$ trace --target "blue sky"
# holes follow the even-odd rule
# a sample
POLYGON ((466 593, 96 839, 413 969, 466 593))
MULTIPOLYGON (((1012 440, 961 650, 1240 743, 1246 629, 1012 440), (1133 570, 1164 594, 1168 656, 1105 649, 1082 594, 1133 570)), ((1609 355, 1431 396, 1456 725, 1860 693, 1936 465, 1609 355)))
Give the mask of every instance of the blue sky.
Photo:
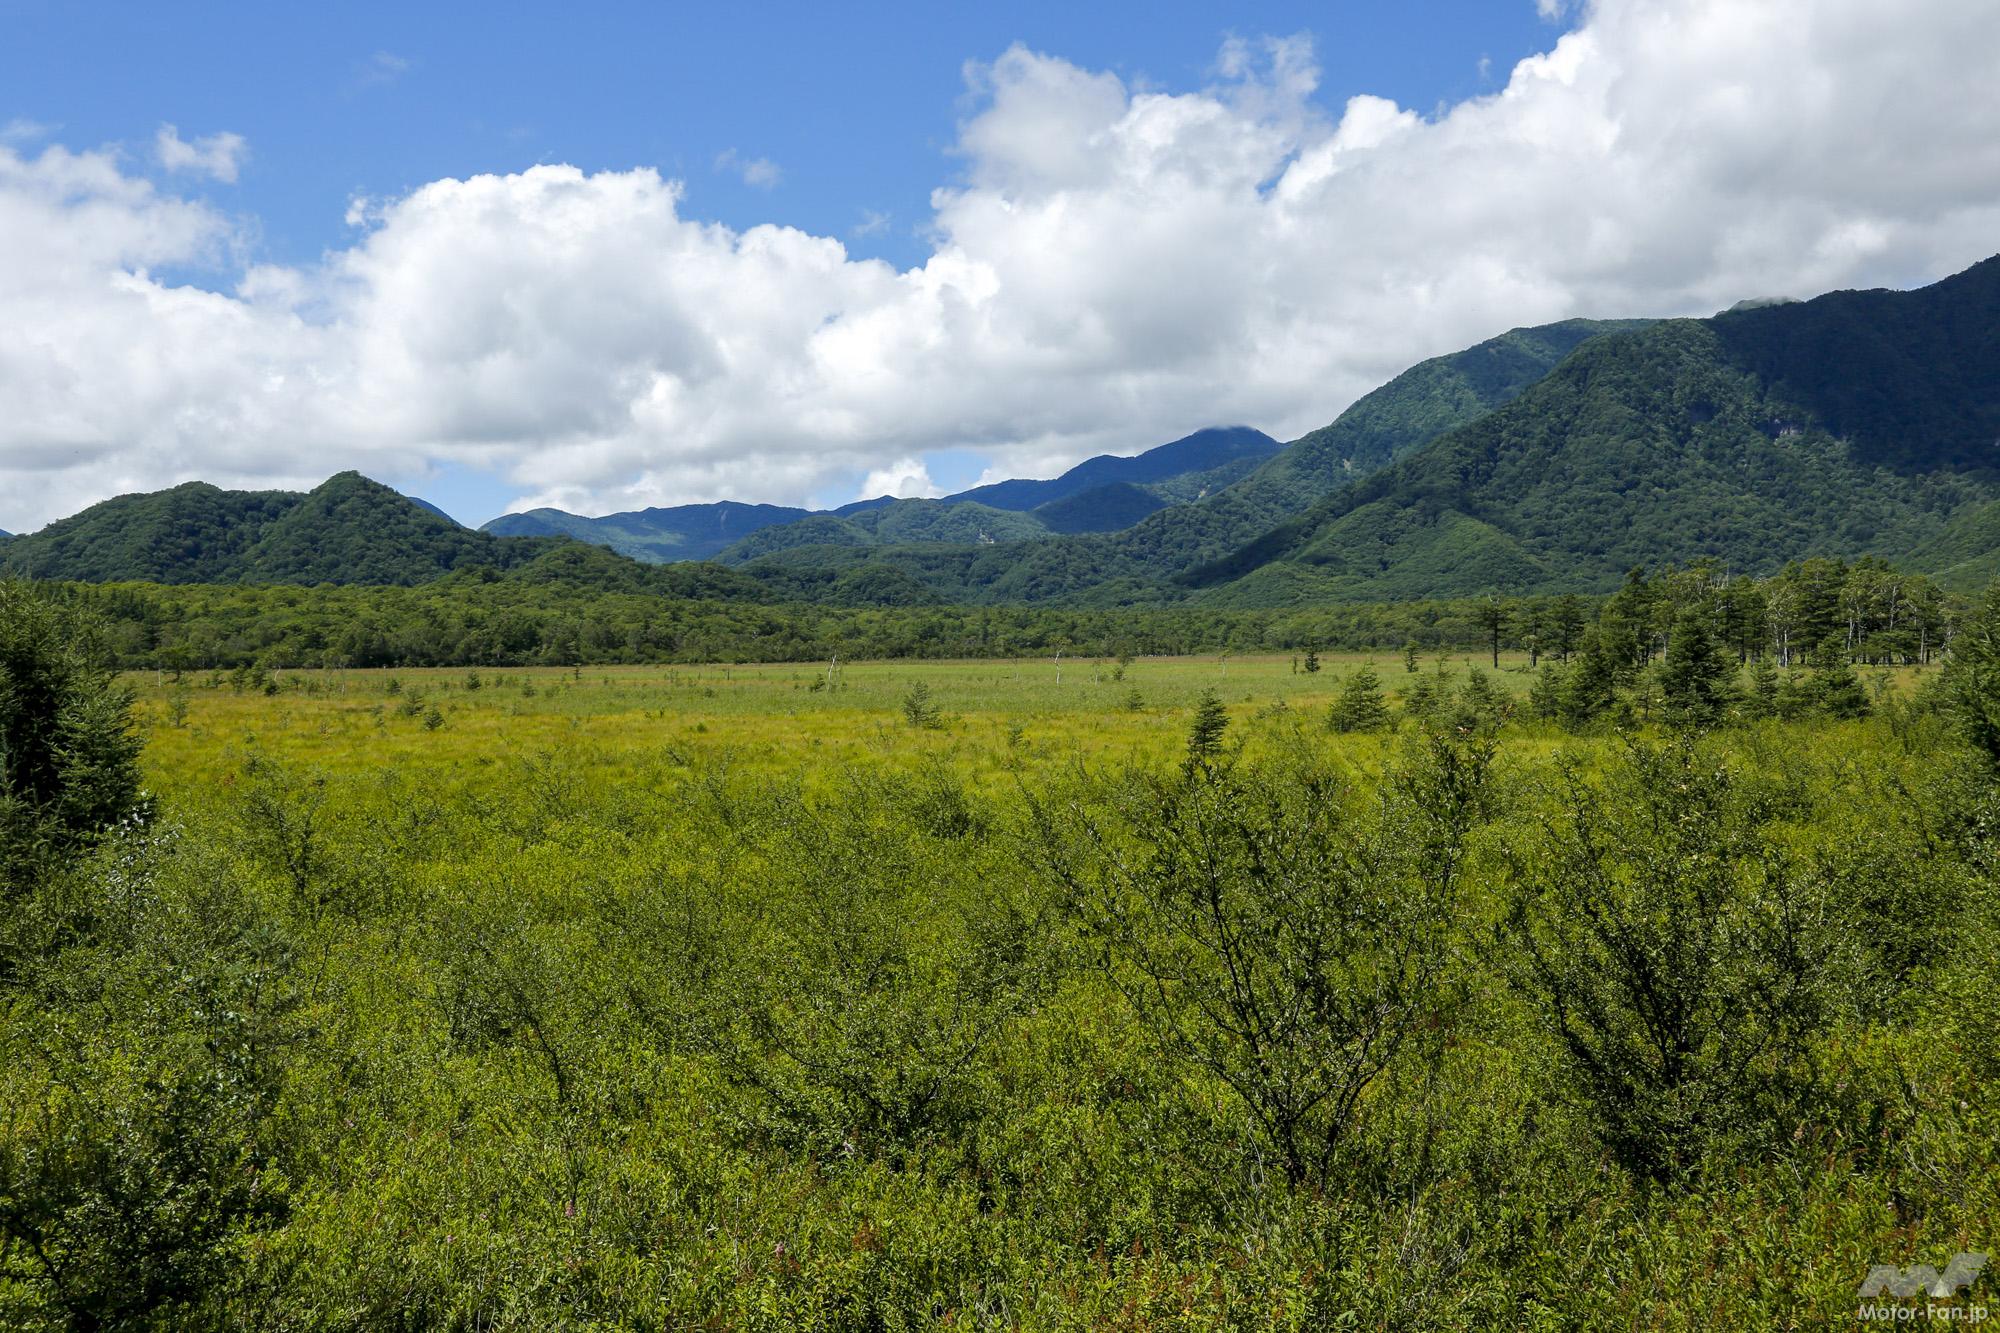
POLYGON ((1049 476, 1095 453, 1130 453, 1221 423, 1297 438, 1410 365, 1515 327, 1576 316, 1707 314, 1744 297, 1933 281, 1991 253, 2000 229, 2000 24, 1967 0, 1438 0, 1403 3, 897 6, 156 5, 0 1, 0 528, 26 531, 109 495, 201 479, 227 486, 303 488, 350 467, 437 501, 465 521, 544 503, 586 513, 721 499, 828 504, 872 494, 935 495, 999 476, 1049 476))
POLYGON ((1227 6, 1200 4, 575 4, 88 4, 0 0, 0 119, 43 124, 72 147, 122 142, 141 155, 163 121, 190 138, 225 131, 244 135, 251 149, 237 182, 207 189, 219 206, 255 216, 264 258, 301 264, 348 240, 342 220, 352 196, 395 196, 431 180, 561 162, 596 171, 652 166, 687 183, 685 213, 740 227, 772 221, 843 239, 852 251, 907 266, 923 261, 930 191, 955 171, 950 151, 966 100, 965 62, 992 60, 1016 42, 1125 79, 1180 91, 1208 82, 1225 36, 1312 34, 1322 69, 1321 100, 1334 109, 1351 93, 1371 92, 1420 109, 1491 89, 1518 58, 1547 44, 1553 31, 1527 0, 1379 0, 1227 6), (776 181, 745 182, 744 166, 772 163, 776 181))

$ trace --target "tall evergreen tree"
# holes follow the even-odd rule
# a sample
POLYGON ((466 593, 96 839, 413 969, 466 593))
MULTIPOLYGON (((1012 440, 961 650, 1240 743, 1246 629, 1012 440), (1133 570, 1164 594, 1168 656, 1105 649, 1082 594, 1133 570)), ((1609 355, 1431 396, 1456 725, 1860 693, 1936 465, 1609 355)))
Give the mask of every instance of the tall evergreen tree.
POLYGON ((1651 658, 1653 623, 1659 597, 1642 567, 1629 570, 1624 584, 1607 602, 1600 616, 1598 628, 1598 649, 1623 683, 1651 658))
POLYGON ((1778 716, 1780 696, 1777 670, 1769 658, 1758 659, 1751 669, 1751 685, 1745 704, 1746 715, 1759 720, 1778 716))
POLYGON ((1556 600, 1550 612, 1549 625, 1553 641, 1551 646, 1566 664, 1578 645, 1587 622, 1583 599, 1575 594, 1564 594, 1556 600))
POLYGON ((1977 614, 1970 616, 1955 638, 1944 673, 1944 695, 1948 709, 1963 734, 1994 770, 2000 773, 2000 585, 1993 586, 1977 614))
POLYGON ((1812 678, 1808 687, 1810 704, 1814 711, 1836 718, 1855 718, 1864 716, 1871 710, 1866 690, 1854 670, 1841 635, 1837 632, 1825 639, 1815 654, 1812 678))
POLYGON ((1661 682, 1665 714, 1669 724, 1700 729, 1715 725, 1736 696, 1731 679, 1736 669, 1711 631, 1708 609, 1698 604, 1685 608, 1676 619, 1668 642, 1661 682))
POLYGON ((1377 675, 1369 665, 1365 665, 1348 678, 1329 713, 1328 724, 1335 732, 1348 733, 1378 730, 1386 726, 1389 720, 1377 675))
POLYGON ((1227 713, 1217 693, 1212 688, 1204 691, 1198 702, 1188 736, 1185 769, 1190 775, 1209 771, 1222 749, 1223 737, 1228 725, 1227 713))
POLYGON ((106 666, 95 622, 19 581, 0 582, 0 886, 13 891, 25 887, 49 858, 74 852, 107 828, 143 808, 137 761, 142 742, 131 732, 130 694, 115 684, 106 666))
POLYGON ((1568 669, 1562 704, 1562 717, 1565 725, 1572 727, 1584 726, 1609 711, 1615 702, 1620 673, 1617 658, 1622 649, 1607 648, 1604 633, 1594 627, 1585 631, 1575 663, 1568 669))

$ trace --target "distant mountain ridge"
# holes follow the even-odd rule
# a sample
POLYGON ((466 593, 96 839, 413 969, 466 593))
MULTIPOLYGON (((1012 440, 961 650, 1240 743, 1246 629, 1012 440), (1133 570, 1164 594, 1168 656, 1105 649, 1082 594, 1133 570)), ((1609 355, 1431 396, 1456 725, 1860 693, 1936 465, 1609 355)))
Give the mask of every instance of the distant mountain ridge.
POLYGON ((1118 485, 1137 487, 1195 474, 1207 474, 1247 459, 1264 460, 1283 447, 1267 434, 1246 426, 1209 428, 1133 456, 1097 455, 1048 480, 1009 480, 978 486, 943 498, 939 503, 970 502, 1023 513, 1053 502, 1072 499, 1096 489, 1118 485))
POLYGON ((907 541, 958 543, 1028 540, 1060 534, 1112 530, 1231 482, 1282 449, 1277 440, 1248 427, 1210 428, 1133 456, 1099 455, 1050 480, 1006 480, 935 499, 869 498, 824 511, 726 501, 642 510, 588 517, 548 508, 501 516, 481 530, 503 536, 571 536, 647 562, 718 559, 734 563, 805 545, 866 546, 907 541), (1001 517, 1033 513, 1033 519, 1001 517))
POLYGON ((592 518, 546 507, 502 516, 482 525, 481 531, 497 536, 565 536, 609 548, 631 558, 651 563, 709 559, 760 528, 795 522, 812 516, 814 511, 793 507, 725 501, 712 503, 650 508, 592 518))

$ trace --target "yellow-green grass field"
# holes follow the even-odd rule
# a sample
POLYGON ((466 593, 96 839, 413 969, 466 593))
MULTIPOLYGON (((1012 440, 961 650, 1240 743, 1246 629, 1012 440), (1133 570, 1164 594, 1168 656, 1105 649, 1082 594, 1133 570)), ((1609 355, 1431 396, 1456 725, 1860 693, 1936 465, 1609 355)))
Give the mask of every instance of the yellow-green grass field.
MULTIPOLYGON (((1859 671, 1869 714, 1739 718, 1682 746, 1642 677, 1577 734, 1535 717, 1526 658, 1458 652, 1407 668, 1401 654, 1174 658, 129 675, 155 807, 17 912, 0 942, 47 974, 42 1000, 0 1013, 0 1107, 17 1109, 0 1149, 64 1171, 20 1181, 76 1255, 103 1255, 103 1301, 126 1299, 125 1215, 185 1292, 186 1326, 865 1329, 1816 1328, 1845 1317, 1868 1270, 1990 1249, 2000 1198, 2000 1030, 1992 1016, 1996 788, 1927 691, 1936 670, 1859 671), (1593 1082, 1551 1015, 1577 995, 1599 1007, 1625 1081, 1593 1082), (1339 733, 1328 712, 1364 668, 1387 696, 1389 727, 1339 733), (1188 751, 1208 691, 1224 704, 1240 765, 1188 751), (1643 1013, 1660 991, 1689 1039, 1657 1070, 1643 1013), (1351 1098, 1312 1100, 1286 1139, 1287 1090, 1356 1069, 1351 1098), (1442 674, 1455 700, 1487 690, 1481 710, 1405 711, 1442 674), (1229 967, 1254 969, 1257 1008, 1236 1033, 1229 967), (96 1197, 169 1201, 114 1216, 73 1205, 96 1197), (1396 1022, 1379 1058, 1368 1023, 1396 1022)), ((72 1297, 20 1251, 0 1273, 0 1327, 57 1328, 72 1297)))
MULTIPOLYGON (((594 752, 602 762, 678 765, 691 756, 726 756, 740 771, 806 772, 946 755, 965 780, 978 784, 1053 761, 1162 758, 1181 745, 1195 704, 1206 690, 1216 691, 1246 741, 1274 727, 1323 730, 1331 704, 1353 673, 1374 670, 1393 716, 1418 679, 1443 672, 1455 688, 1477 671, 1514 700, 1522 724, 1533 677, 1526 654, 1502 653, 1497 671, 1487 654, 1424 655, 1414 673, 1397 654, 1326 654, 1309 674, 1297 655, 1111 659, 1052 659, 741 665, 276 672, 263 684, 219 674, 131 673, 149 738, 146 758, 157 788, 170 791, 229 756, 260 752, 336 772, 493 765, 557 750, 594 752), (904 704, 919 685, 938 714, 936 727, 913 726, 904 704)), ((1921 667, 1871 673, 1871 690, 1905 692, 1923 677, 1921 667)), ((1555 729, 1517 724, 1509 744, 1543 751, 1561 742, 1555 729)), ((1344 738, 1358 758, 1380 750, 1368 737, 1344 738)))

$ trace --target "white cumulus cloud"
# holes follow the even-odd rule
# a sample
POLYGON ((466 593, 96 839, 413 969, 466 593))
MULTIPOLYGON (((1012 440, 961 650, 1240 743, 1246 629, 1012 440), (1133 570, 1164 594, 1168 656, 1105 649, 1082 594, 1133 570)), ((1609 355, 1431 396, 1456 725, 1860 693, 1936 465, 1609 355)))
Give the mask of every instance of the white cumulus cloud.
MULTIPOLYGON (((970 449, 1006 472, 1048 473, 1096 452, 1130 452, 1217 422, 1248 422, 1289 439, 1412 363, 1519 325, 1579 315, 1706 313, 1748 296, 1930 281, 2000 249, 2000 32, 1982 6, 1946 0, 1599 0, 1492 92, 1424 115, 1361 89, 1322 93, 1308 45, 1298 40, 1231 42, 1207 88, 1163 92, 1020 47, 974 69, 951 180, 933 192, 925 262, 907 269, 851 256, 839 240, 777 225, 734 229, 684 215, 679 184, 650 170, 590 173, 560 165, 426 184, 400 197, 356 202, 353 243, 304 268, 257 266, 236 221, 130 173, 114 153, 0 146, 0 527, 21 531, 111 493, 202 477, 223 484, 302 485, 343 467, 487 466, 539 503, 596 512, 720 497, 795 502, 870 475, 922 488, 927 451, 970 449), (155 275, 204 265, 217 291, 172 284, 155 275)), ((167 127, 161 164, 222 175, 241 160, 241 140, 182 140, 167 127)))
POLYGON ((161 166, 171 172, 190 172, 232 183, 238 179, 240 163, 247 152, 247 144, 243 136, 232 132, 223 132, 189 141, 183 140, 174 124, 162 124, 155 135, 155 152, 161 166))
POLYGON ((890 496, 898 499, 921 498, 935 498, 946 493, 932 479, 924 462, 915 456, 906 456, 868 473, 855 498, 868 499, 890 496))

